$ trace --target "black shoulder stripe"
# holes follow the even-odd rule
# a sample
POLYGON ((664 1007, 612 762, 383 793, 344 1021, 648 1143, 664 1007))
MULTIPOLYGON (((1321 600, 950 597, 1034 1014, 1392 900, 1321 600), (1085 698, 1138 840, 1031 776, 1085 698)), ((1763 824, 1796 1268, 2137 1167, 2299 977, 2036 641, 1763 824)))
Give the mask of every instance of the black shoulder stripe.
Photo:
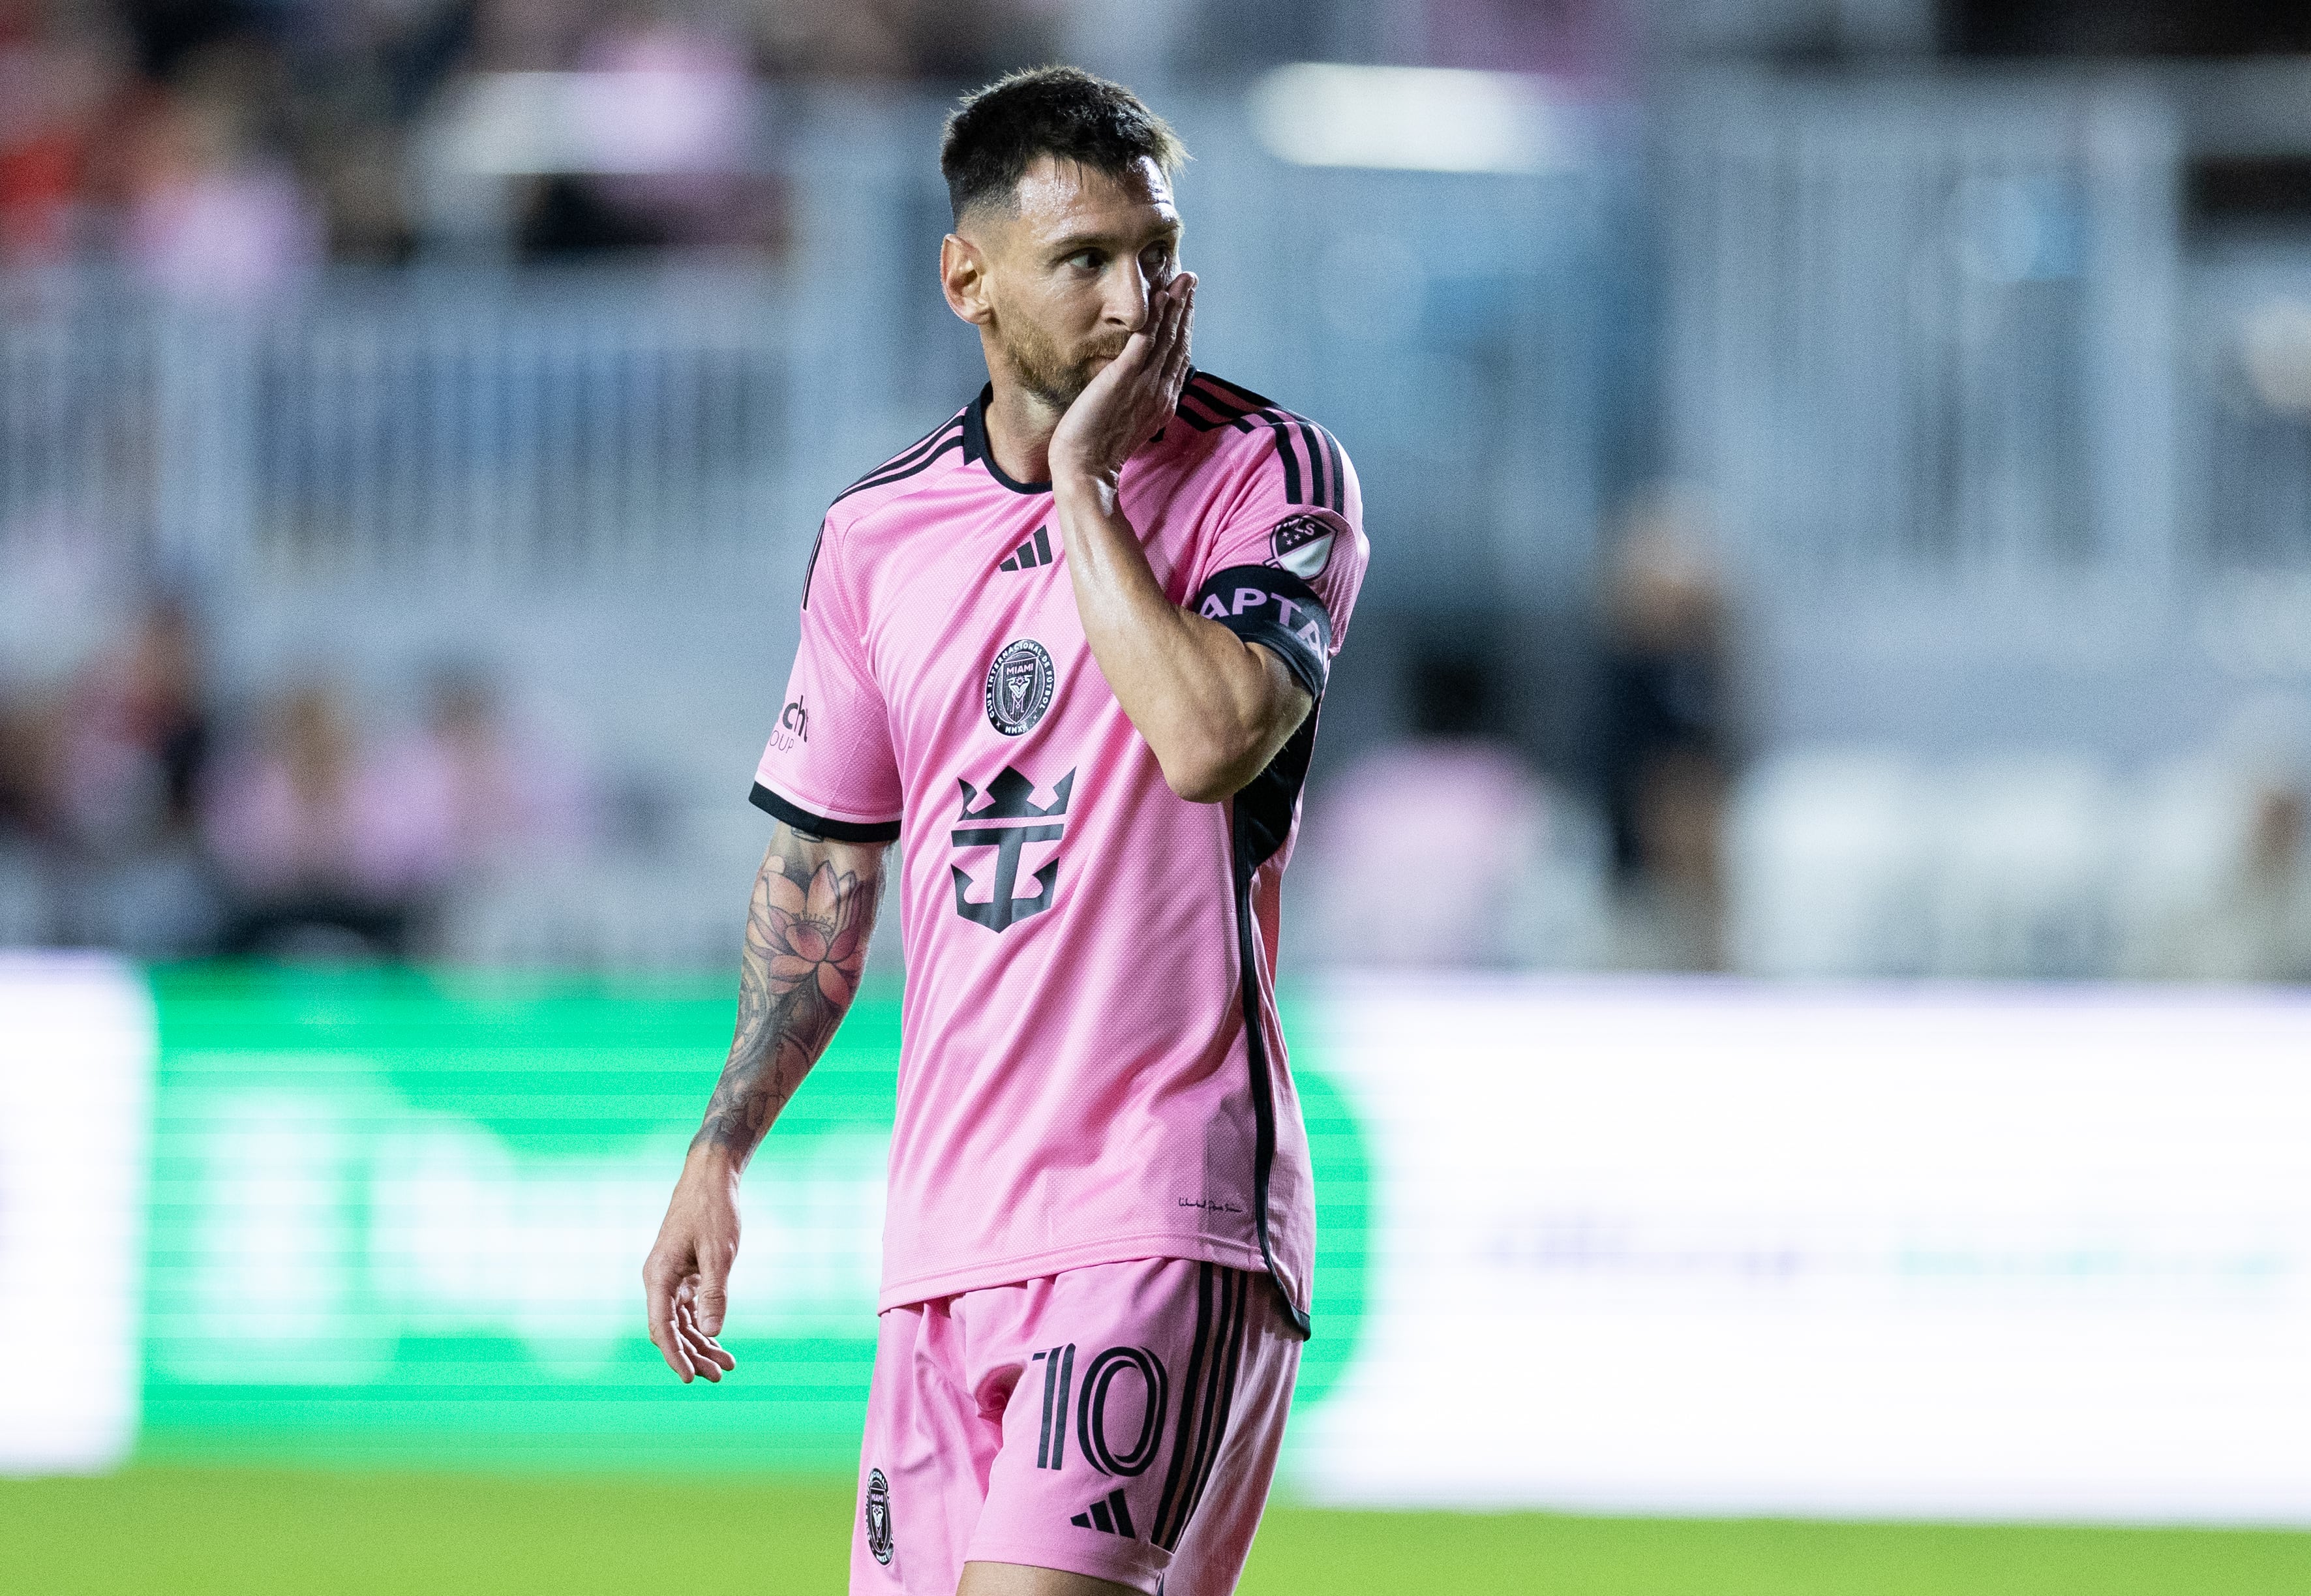
POLYGON ((1177 414, 1199 431, 1208 432, 1222 426, 1240 423, 1244 413, 1220 405, 1207 396, 1191 389, 1183 390, 1177 414), (1191 410, 1188 406, 1191 402, 1199 408, 1191 410))
POLYGON ((1198 371, 1196 379, 1208 383, 1227 394, 1234 395, 1246 409, 1263 409, 1274 407, 1274 401, 1242 387, 1221 379, 1209 372, 1198 371))
POLYGON ((1251 431, 1256 411, 1241 406, 1229 398, 1211 391, 1190 388, 1183 391, 1183 398, 1190 398, 1213 420, 1203 430, 1210 430, 1211 425, 1230 424, 1241 431, 1251 431))
POLYGON ((947 440, 960 433, 964 419, 959 415, 953 418, 897 457, 860 478, 862 482, 887 475, 920 463, 947 440))
POLYGON ((1186 385, 1182 393, 1193 397, 1208 410, 1224 416, 1239 416, 1265 406, 1258 405, 1247 405, 1209 383, 1208 379, 1199 375, 1186 385))
POLYGON ((801 608, 807 611, 816 563, 823 545, 825 528, 824 521, 815 537, 807 563, 805 582, 802 593, 801 608))
POLYGON ((838 502, 859 493, 900 481, 927 470, 947 453, 963 450, 964 444, 963 434, 959 431, 946 438, 914 464, 866 479, 845 490, 833 502, 838 502))
POLYGON ((1337 508, 1327 487, 1328 476, 1325 468, 1325 455, 1318 438, 1318 430, 1313 423, 1304 418, 1295 417, 1297 426, 1307 445, 1311 481, 1310 496, 1313 502, 1328 508, 1337 508))
POLYGON ((891 459, 851 484, 837 495, 835 502, 861 490, 901 478, 924 467, 941 452, 947 442, 959 438, 963 417, 956 415, 891 459))
POLYGON ((865 474, 858 480, 861 482, 912 462, 939 440, 951 429, 960 424, 963 418, 959 412, 913 441, 882 464, 865 474))
POLYGON ((1262 423, 1276 432, 1278 455, 1285 468, 1287 501, 1293 503, 1309 503, 1346 513, 1346 474, 1339 444, 1327 429, 1242 388, 1201 371, 1194 372, 1183 390, 1180 416, 1199 431, 1209 432, 1225 424, 1248 432, 1262 423), (1303 442, 1295 446, 1291 438, 1295 430, 1303 442), (1303 447, 1305 464, 1304 493, 1303 474, 1303 447))
POLYGON ((1324 444, 1330 467, 1333 500, 1331 508, 1344 517, 1347 510, 1345 473, 1342 456, 1337 441, 1328 430, 1319 426, 1317 431, 1324 444))
POLYGON ((1286 501, 1293 504, 1304 503, 1300 467, 1292 440, 1292 429, 1289 423, 1271 414, 1264 414, 1260 419, 1266 421, 1275 432, 1277 451, 1284 468, 1286 501))

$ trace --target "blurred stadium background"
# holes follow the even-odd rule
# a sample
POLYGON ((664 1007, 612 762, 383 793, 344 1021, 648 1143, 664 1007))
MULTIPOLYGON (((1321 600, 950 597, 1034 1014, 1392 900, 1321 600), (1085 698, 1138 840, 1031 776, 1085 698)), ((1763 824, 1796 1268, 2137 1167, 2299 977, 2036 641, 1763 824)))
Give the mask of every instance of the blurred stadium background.
POLYGON ((1320 1165, 1319 1311, 1284 1487, 1247 1592, 2250 1592, 2311 1590, 2311 11, 2249 0, 0 0, 0 1591, 604 1592, 672 1577, 801 1592, 838 1589, 864 1380, 903 963, 886 938, 869 992, 752 1175, 728 1386, 674 1387, 641 1333, 637 1269, 728 1034, 740 906, 765 833, 744 796, 790 658, 802 562, 831 494, 978 388, 979 350, 937 295, 937 124, 954 94, 1011 66, 1068 58, 1138 86, 1182 129, 1202 363, 1324 420, 1360 463, 1375 560, 1327 706, 1286 920, 1287 1016, 1320 1165))

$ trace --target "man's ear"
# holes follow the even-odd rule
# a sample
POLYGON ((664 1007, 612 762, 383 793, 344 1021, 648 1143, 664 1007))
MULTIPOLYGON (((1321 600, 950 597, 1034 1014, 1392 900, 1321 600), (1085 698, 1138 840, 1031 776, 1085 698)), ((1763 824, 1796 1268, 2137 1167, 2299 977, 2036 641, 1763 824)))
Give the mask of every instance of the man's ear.
POLYGON ((952 310, 962 319, 983 327, 993 319, 986 259, 979 246, 957 232, 945 235, 941 244, 940 265, 943 293, 952 310))

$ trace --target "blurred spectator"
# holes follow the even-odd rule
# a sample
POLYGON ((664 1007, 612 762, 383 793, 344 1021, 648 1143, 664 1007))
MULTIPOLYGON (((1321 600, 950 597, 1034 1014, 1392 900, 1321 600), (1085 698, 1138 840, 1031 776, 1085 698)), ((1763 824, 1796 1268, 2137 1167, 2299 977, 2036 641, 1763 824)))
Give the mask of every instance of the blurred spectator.
POLYGON ((0 838, 18 846, 28 846, 53 831, 56 754, 57 719, 48 707, 29 693, 20 693, 0 697, 0 838))
POLYGON ((64 718, 61 798, 74 839, 92 853, 116 857, 188 839, 195 830, 195 807, 214 735, 202 649, 191 610, 182 599, 165 597, 146 606, 121 647, 99 659, 70 693, 64 718))
POLYGON ((1720 842, 1730 771, 1725 706, 1723 604, 1694 508, 1674 493, 1661 493, 1641 501, 1628 519, 1609 581, 1606 603, 1608 638, 1602 662, 1600 750, 1618 908, 1616 964, 1638 968, 1714 969, 1722 965, 1720 842))
POLYGON ((470 672, 450 671, 435 679, 423 726, 408 737, 373 748, 362 746, 336 693, 318 685, 297 689, 273 706, 261 738, 222 770, 207 807, 207 835, 236 895, 237 911, 222 948, 231 954, 412 956, 431 953, 436 915, 449 894, 496 863, 545 844, 581 841, 588 829, 588 781, 566 761, 510 731, 484 680, 470 672))
POLYGON ((850 4, 785 4, 776 0, 751 0, 761 50, 773 71, 785 74, 853 79, 928 78, 979 82, 1006 71, 1053 58, 1065 22, 1066 0, 854 0, 850 4))
POLYGON ((2276 701, 2249 707, 2228 727, 2216 761, 2234 822, 2228 845, 2219 850, 2216 868, 2192 898, 2175 907, 2155 931, 2139 973, 2172 979, 2311 982, 2311 719, 2302 704, 2276 701))
POLYGON ((171 79, 188 60, 214 48, 256 34, 270 9, 255 0, 124 0, 116 7, 134 39, 140 68, 155 82, 171 79))
POLYGON ((1615 65, 1625 43, 1619 37, 1626 8, 1611 0, 1556 0, 1539 5, 1529 0, 1419 0, 1404 8, 1419 32, 1418 61, 1430 65, 1488 70, 1545 73, 1577 77, 1602 75, 1615 65))
POLYGON ((1392 966, 1573 965, 1589 963, 1595 851, 1578 807, 1530 767, 1496 727, 1496 667, 1475 654, 1424 650, 1409 681, 1412 737, 1366 754, 1311 798, 1306 848, 1312 955, 1328 962, 1392 966))
POLYGON ((118 39, 86 8, 42 4, 39 0, 0 0, 0 268, 52 265, 68 258, 79 246, 84 228, 84 198, 92 151, 102 130, 105 111, 119 92, 126 63, 118 39))
POLYGON ((0 692, 0 945, 38 945, 56 939, 54 854, 45 836, 48 820, 47 796, 50 787, 54 719, 28 696, 0 692))
POLYGON ((214 938, 219 920, 219 893, 201 850, 195 815, 214 724, 200 637, 191 609, 179 599, 164 597, 138 612, 125 637, 50 692, 20 690, 0 703, 0 894, 10 898, 0 924, 9 940, 112 946, 144 955, 174 955, 200 950, 214 938))
POLYGON ((360 751, 336 693, 323 686, 305 686, 289 693, 272 708, 258 742, 222 765, 207 807, 207 836, 238 901, 222 950, 232 954, 397 955, 406 951, 420 903, 405 869, 401 828, 366 784, 360 751))
POLYGON ((378 832, 371 854, 373 867, 408 890, 435 894, 493 862, 526 849, 576 840, 589 829, 587 780, 567 761, 510 729, 485 678, 461 667, 440 671, 430 686, 425 724, 416 734, 389 747, 371 769, 368 794, 378 832))
POLYGON ((624 74, 627 82, 656 86, 641 108, 650 113, 629 132, 654 168, 648 175, 606 176, 597 180, 600 205, 658 241, 685 247, 772 246, 778 241, 780 191, 767 175, 753 170, 756 136, 754 89, 747 53, 738 39, 726 32, 640 9, 598 30, 580 51, 579 67, 589 73, 624 74))
POLYGON ((153 283, 186 300, 252 306, 289 285, 319 262, 326 241, 321 218, 284 160, 262 147, 258 126, 266 110, 283 97, 285 65, 273 49, 250 42, 221 47, 187 68, 180 85, 148 95, 125 136, 122 179, 126 204, 122 241, 129 261, 153 283))

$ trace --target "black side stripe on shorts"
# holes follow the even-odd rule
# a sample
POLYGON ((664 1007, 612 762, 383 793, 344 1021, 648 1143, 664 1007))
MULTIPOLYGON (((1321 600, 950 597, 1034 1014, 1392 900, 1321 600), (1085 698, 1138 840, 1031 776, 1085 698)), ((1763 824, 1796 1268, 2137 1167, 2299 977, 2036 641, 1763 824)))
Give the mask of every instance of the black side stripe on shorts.
POLYGON ((1204 1486, 1211 1482, 1211 1469, 1220 1461, 1220 1443, 1227 1441, 1227 1419, 1236 1400, 1236 1375, 1243 1365, 1243 1305, 1252 1294, 1252 1278, 1241 1270, 1227 1270, 1227 1276, 1237 1288, 1229 1329, 1220 1340, 1220 1375, 1213 1383, 1213 1413, 1211 1417, 1211 1440, 1204 1448, 1204 1462, 1195 1477, 1195 1491, 1188 1498, 1188 1512, 1181 1520, 1181 1531, 1184 1531, 1204 1498, 1204 1486))
POLYGON ((1199 1265, 1198 1321, 1168 1470, 1149 1538, 1152 1544, 1174 1551, 1201 1497, 1225 1433, 1241 1355, 1251 1278, 1242 1272, 1205 1262, 1199 1265))

